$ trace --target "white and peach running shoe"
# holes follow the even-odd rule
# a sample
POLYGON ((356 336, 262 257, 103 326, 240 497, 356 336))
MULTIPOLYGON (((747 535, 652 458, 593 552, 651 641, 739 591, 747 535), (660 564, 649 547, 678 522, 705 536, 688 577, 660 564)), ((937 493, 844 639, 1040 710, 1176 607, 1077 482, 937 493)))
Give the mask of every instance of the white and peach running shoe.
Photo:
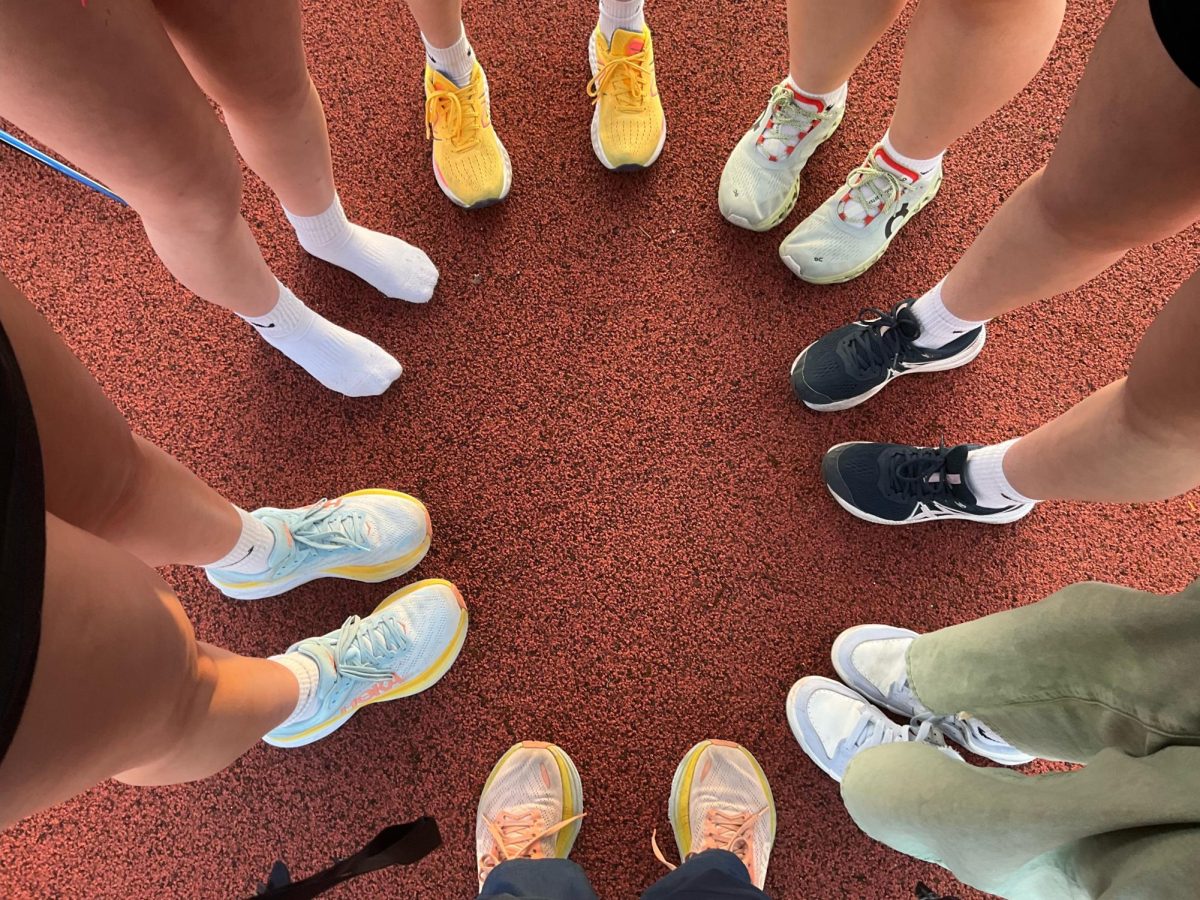
POLYGON ((305 718, 278 727, 262 739, 276 747, 297 747, 312 743, 340 728, 353 714, 367 705, 412 696, 433 686, 449 671, 464 646, 468 625, 468 613, 460 592, 449 581, 430 579, 407 586, 388 597, 367 617, 350 616, 337 631, 297 642, 286 652, 307 656, 316 666, 319 674, 315 712, 305 718))
POLYGON ((480 890, 494 868, 503 862, 518 859, 568 858, 579 832, 584 814, 581 779, 573 761, 561 748, 549 743, 525 741, 512 746, 494 766, 482 790, 477 813, 477 867, 480 890))
POLYGON ((798 196, 801 172, 816 149, 833 134, 845 114, 845 100, 827 107, 821 101, 795 92, 785 80, 773 88, 766 108, 733 149, 722 172, 717 203, 724 218, 732 224, 757 232, 767 231, 782 222, 792 210, 798 196))
MULTIPOLYGON (((680 857, 684 862, 697 854, 716 849, 732 852, 746 866, 751 882, 762 890, 776 831, 776 811, 769 783, 760 765, 750 752, 737 743, 715 739, 702 741, 691 748, 679 764, 673 779, 669 813, 680 857)), ((654 835, 651 842, 656 858, 670 869, 676 868, 663 857, 654 835)))
POLYGON ((783 241, 779 251, 781 258, 791 271, 804 281, 817 284, 828 284, 844 282, 863 274, 879 259, 902 228, 934 198, 942 182, 942 168, 940 164, 928 173, 922 174, 898 164, 877 144, 862 164, 851 172, 844 185, 793 230, 783 241))

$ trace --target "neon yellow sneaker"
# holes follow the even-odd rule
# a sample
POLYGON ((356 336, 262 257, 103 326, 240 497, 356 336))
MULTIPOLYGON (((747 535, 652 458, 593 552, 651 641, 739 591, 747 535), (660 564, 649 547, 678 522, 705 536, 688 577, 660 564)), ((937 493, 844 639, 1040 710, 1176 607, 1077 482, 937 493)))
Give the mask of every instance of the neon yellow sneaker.
POLYGON ((645 26, 640 33, 619 29, 614 32, 611 47, 597 28, 593 33, 589 47, 589 59, 593 76, 586 89, 595 106, 591 128, 592 144, 597 157, 607 169, 619 171, 639 170, 651 166, 660 155, 666 138, 665 117, 656 84, 652 42, 649 28, 645 26))
POLYGON ((461 88, 436 70, 426 66, 425 77, 427 137, 433 141, 432 158, 435 177, 442 190, 451 201, 464 208, 478 208, 498 203, 508 195, 512 179, 511 161, 493 126, 490 111, 490 98, 486 76, 481 66, 476 62, 469 84, 461 88))

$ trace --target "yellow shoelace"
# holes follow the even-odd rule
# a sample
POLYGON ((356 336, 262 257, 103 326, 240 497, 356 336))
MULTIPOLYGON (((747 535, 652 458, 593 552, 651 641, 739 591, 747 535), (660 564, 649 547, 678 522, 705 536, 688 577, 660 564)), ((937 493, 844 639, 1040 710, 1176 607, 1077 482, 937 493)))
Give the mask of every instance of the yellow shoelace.
POLYGON ((435 90, 428 97, 426 103, 426 139, 434 137, 450 141, 456 151, 466 150, 478 143, 481 126, 482 104, 479 85, 473 82, 462 88, 435 90))
POLYGON ((620 57, 611 57, 601 65, 598 72, 587 84, 587 94, 595 104, 603 91, 612 89, 620 107, 625 110, 634 111, 644 109, 646 101, 646 89, 650 76, 648 51, 644 49, 631 55, 620 57))

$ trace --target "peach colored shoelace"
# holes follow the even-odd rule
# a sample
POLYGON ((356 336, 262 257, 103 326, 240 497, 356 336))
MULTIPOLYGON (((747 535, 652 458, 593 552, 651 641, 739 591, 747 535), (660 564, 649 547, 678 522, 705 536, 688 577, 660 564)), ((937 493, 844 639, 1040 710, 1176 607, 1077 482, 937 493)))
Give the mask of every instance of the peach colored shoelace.
MULTIPOLYGON (((715 809, 708 811, 702 832, 702 841, 700 846, 694 848, 687 858, 708 850, 717 849, 724 850, 734 853, 745 864, 753 879, 753 860, 749 852, 750 846, 747 833, 762 815, 767 812, 767 806, 753 813, 730 813, 715 809)), ((657 859, 670 870, 675 870, 676 866, 667 861, 657 843, 655 830, 652 834, 652 849, 657 859)))
POLYGON ((540 818, 533 811, 515 814, 504 811, 500 813, 494 821, 485 818, 485 823, 497 846, 496 852, 482 857, 479 863, 481 884, 495 866, 505 861, 522 858, 541 858, 539 842, 584 817, 584 813, 565 819, 548 828, 541 828, 540 818))

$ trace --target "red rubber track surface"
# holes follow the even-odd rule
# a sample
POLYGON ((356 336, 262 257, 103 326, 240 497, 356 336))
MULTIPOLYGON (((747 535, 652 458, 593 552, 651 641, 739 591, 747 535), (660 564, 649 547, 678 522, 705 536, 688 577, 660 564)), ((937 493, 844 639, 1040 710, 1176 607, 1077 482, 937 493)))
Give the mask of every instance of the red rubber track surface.
MULTIPOLYGON (((714 202, 722 162, 786 66, 782 4, 761 1, 648 3, 671 132, 655 168, 633 176, 604 172, 590 150, 585 40, 595 12, 590 2, 473 4, 466 18, 493 87, 494 113, 516 168, 508 202, 468 214, 440 195, 425 155, 418 32, 397 0, 306 3, 311 69, 328 108, 342 199, 358 222, 397 233, 427 250, 443 272, 435 300, 424 308, 386 300, 349 275, 303 255, 267 189, 248 174, 245 210, 275 272, 323 314, 376 340, 403 360, 407 374, 382 399, 348 400, 325 391, 233 317, 190 296, 157 262, 132 213, 9 151, 0 151, 0 265, 46 314, 139 432, 169 450, 240 505, 292 505, 373 485, 415 492, 433 511, 434 549, 412 577, 449 577, 461 587, 473 616, 463 657, 437 688, 415 699, 370 708, 329 739, 293 752, 258 746, 223 773, 200 783, 151 790, 106 783, 0 837, 0 895, 7 897, 233 897, 250 894, 278 857, 302 876, 357 848, 381 826, 427 814, 438 817, 447 845, 415 869, 377 873, 342 889, 337 897, 464 898, 473 892, 475 798, 495 758, 517 739, 555 740, 575 757, 584 778, 588 818, 573 857, 590 871, 601 898, 629 898, 662 873, 649 848, 651 829, 666 830, 670 777, 681 754, 702 737, 735 738, 757 754, 774 786, 780 826, 767 884, 777 898, 906 898, 917 880, 972 898, 947 872, 894 853, 856 832, 832 783, 800 752, 785 723, 783 697, 800 674, 832 674, 827 649, 843 627, 878 620, 927 631, 1033 601, 1077 580, 1097 578, 1162 592, 1180 589, 1200 567, 1196 496, 1130 507, 1054 503, 1010 528, 945 523, 893 530, 856 521, 836 507, 818 476, 821 452, 844 439, 992 441, 1025 432, 1124 372, 1140 334, 1196 262, 1196 231, 1136 252, 1087 287, 995 323, 986 352, 964 371, 904 380, 850 413, 816 415, 794 400, 785 375, 797 350, 858 312, 925 289, 948 269, 1011 190, 1045 161, 1109 4, 1073 3, 1053 58, 1026 91, 950 151, 943 190, 870 273, 843 287, 800 283, 777 260, 777 241, 833 190, 885 129, 898 84, 903 28, 892 28, 851 82, 850 116, 808 167, 796 211, 778 231, 758 236, 724 224, 714 202)), ((400 584, 315 583, 276 599, 242 604, 219 598, 197 570, 167 569, 201 638, 247 654, 271 654, 369 609, 400 584)))

